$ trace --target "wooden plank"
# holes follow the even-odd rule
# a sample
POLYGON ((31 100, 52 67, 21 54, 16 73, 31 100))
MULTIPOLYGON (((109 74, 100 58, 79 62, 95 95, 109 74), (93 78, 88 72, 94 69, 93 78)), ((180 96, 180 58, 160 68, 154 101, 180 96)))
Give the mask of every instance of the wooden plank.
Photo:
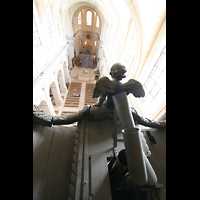
POLYGON ((80 133, 79 149, 78 162, 77 172, 76 187, 74 188, 72 187, 70 191, 72 192, 75 191, 75 200, 82 200, 89 199, 98 200, 103 199, 110 200, 112 199, 111 195, 107 162, 107 157, 112 156, 113 154, 113 120, 105 120, 101 122, 92 121, 88 120, 84 120, 78 123, 78 130, 80 133))
POLYGON ((97 100, 87 100, 86 98, 85 102, 97 102, 97 100))
POLYGON ((56 172, 56 177, 54 183, 54 187, 52 193, 52 199, 58 200, 67 199, 69 195, 69 191, 70 179, 72 164, 73 149, 75 138, 76 132, 76 128, 72 127, 68 127, 70 128, 65 128, 64 137, 61 146, 60 157, 59 155, 58 169, 56 172))
MULTIPOLYGON (((77 96, 72 95, 75 93, 70 93, 72 94, 67 94, 69 95, 65 98, 69 99, 67 98, 78 99, 81 97, 77 96)), ((80 94, 80 93, 79 92, 79 94, 80 94)))
POLYGON ((73 96, 73 94, 79 94, 81 90, 80 88, 80 90, 76 91, 78 90, 74 91, 69 91, 68 93, 68 97, 71 96, 72 97, 76 97, 77 98, 79 96, 73 96))
POLYGON ((76 103, 73 104, 67 103, 63 106, 68 107, 74 107, 75 106, 76 107, 80 105, 76 103))
POLYGON ((155 131, 153 131, 152 130, 151 135, 154 137, 156 141, 156 145, 152 145, 152 146, 156 152, 156 154, 159 160, 160 164, 162 167, 164 172, 166 173, 166 130, 161 130, 155 129, 155 131))
POLYGON ((77 112, 73 112, 67 111, 69 112, 65 111, 67 112, 63 112, 62 111, 61 116, 66 115, 72 114, 77 112))
POLYGON ((75 101, 71 102, 65 102, 65 104, 79 104, 79 102, 73 102, 75 101))
POLYGON ((56 173, 58 170, 59 155, 61 150, 61 148, 60 147, 64 137, 63 130, 61 130, 58 128, 54 128, 55 131, 53 140, 52 141, 51 145, 49 148, 49 155, 46 166, 46 171, 45 169, 44 175, 42 180, 41 189, 39 194, 38 199, 51 199, 54 184, 55 176, 56 178, 56 173))
POLYGON ((33 198, 34 200, 38 199, 40 191, 42 190, 42 186, 41 188, 43 178, 46 170, 47 162, 49 158, 49 148, 51 148, 52 141, 54 134, 54 129, 51 127, 44 127, 42 134, 33 158, 33 198))
POLYGON ((70 93, 68 93, 67 98, 79 98, 79 95, 80 95, 80 91, 75 93, 75 92, 70 92, 70 93), (78 94, 78 96, 74 96, 78 94), (76 94, 74 95, 74 94, 76 94))
POLYGON ((65 100, 65 102, 71 100, 75 101, 79 101, 79 98, 75 97, 74 98, 72 97, 68 98, 65 100))
POLYGON ((87 124, 87 127, 89 127, 89 144, 90 152, 92 152, 91 155, 100 154, 98 153, 103 152, 105 153, 105 157, 108 156, 108 157, 111 155, 110 152, 113 152, 113 135, 114 129, 113 124, 113 120, 92 121, 87 120, 86 119, 87 124), (100 128, 97 128, 98 127, 100 128), (100 129, 102 130, 99 130, 100 129))
POLYGON ((100 154, 92 155, 91 158, 91 192, 92 200, 99 200, 101 199, 112 200, 110 186, 108 170, 107 163, 107 158, 104 153, 102 153, 100 154))
POLYGON ((78 98, 79 99, 75 98, 77 99, 70 98, 68 99, 67 100, 66 98, 65 103, 78 102, 79 102, 80 99, 78 98))
POLYGON ((43 129, 44 129, 44 126, 40 124, 34 123, 32 124, 34 124, 33 129, 33 157, 35 153, 39 143, 40 143, 40 141, 43 129))
POLYGON ((96 103, 98 101, 89 100, 84 101, 87 102, 96 103))
POLYGON ((64 105, 78 105, 79 103, 80 102, 69 101, 64 103, 66 104, 64 105))
POLYGON ((79 101, 69 100, 71 101, 66 101, 65 104, 79 104, 79 101))
POLYGON ((84 141, 83 156, 84 156, 83 159, 84 159, 83 168, 84 168, 82 177, 84 178, 82 179, 83 185, 83 199, 88 199, 89 195, 89 154, 90 154, 88 142, 89 140, 89 127, 86 127, 84 131, 84 139, 83 143, 84 141))
POLYGON ((70 89, 68 93, 72 93, 71 94, 75 93, 79 93, 81 91, 81 87, 76 87, 72 89, 70 89))
POLYGON ((84 120, 85 126, 84 130, 85 130, 84 162, 83 164, 84 168, 83 179, 83 199, 87 199, 92 198, 93 200, 97 200, 101 199, 112 200, 111 195, 109 179, 107 163, 107 157, 112 155, 113 137, 112 138, 113 129, 113 120, 96 121, 84 120))
POLYGON ((78 107, 80 106, 74 105, 69 105, 71 106, 67 105, 64 105, 64 107, 70 107, 68 108, 73 107, 78 107))
POLYGON ((46 168, 43 174, 42 181, 40 188, 40 191, 37 199, 39 200, 50 199, 54 199, 58 200, 67 199, 68 197, 68 191, 71 171, 73 148, 75 137, 75 132, 76 128, 68 128, 60 126, 54 126, 54 136, 51 143, 48 154, 49 154, 48 159, 46 163, 46 168))
POLYGON ((81 198, 82 184, 82 174, 83 158, 83 146, 84 130, 84 121, 82 121, 78 123, 78 130, 76 130, 80 133, 79 144, 79 151, 78 158, 77 171, 76 184, 75 189, 76 187, 75 194, 75 198, 73 199, 78 200, 82 199, 81 198))
POLYGON ((91 98, 89 97, 85 97, 85 100, 95 101, 99 100, 97 99, 91 98))

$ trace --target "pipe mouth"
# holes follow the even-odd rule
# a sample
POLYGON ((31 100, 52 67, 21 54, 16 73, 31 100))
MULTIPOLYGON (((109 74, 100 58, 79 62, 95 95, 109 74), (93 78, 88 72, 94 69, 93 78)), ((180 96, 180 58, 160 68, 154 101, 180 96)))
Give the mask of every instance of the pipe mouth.
POLYGON ((134 127, 129 127, 131 128, 126 128, 121 131, 126 134, 129 133, 134 133, 139 131, 139 129, 134 127))
POLYGON ((123 149, 119 152, 118 157, 118 158, 121 164, 127 166, 127 161, 125 149, 123 149))
POLYGON ((114 189, 119 190, 123 188, 124 184, 124 178, 121 174, 117 173, 116 173, 112 175, 111 179, 111 183, 114 188, 114 189))

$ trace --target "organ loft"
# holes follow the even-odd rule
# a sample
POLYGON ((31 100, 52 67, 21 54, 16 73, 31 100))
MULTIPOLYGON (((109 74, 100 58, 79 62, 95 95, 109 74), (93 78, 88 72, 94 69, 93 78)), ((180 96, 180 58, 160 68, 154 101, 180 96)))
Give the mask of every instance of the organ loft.
MULTIPOLYGON (((90 199, 89 197, 96 199, 119 199, 120 195, 123 199, 125 195, 128 199, 137 197, 138 191, 145 190, 155 190, 156 186, 159 188, 157 176, 147 157, 151 156, 151 152, 142 132, 136 124, 137 123, 163 130, 166 126, 166 120, 155 122, 149 119, 145 119, 136 113, 137 111, 133 114, 128 102, 127 96, 130 92, 137 98, 146 96, 141 83, 134 79, 130 79, 127 83, 122 84, 121 81, 125 77, 126 69, 122 64, 117 63, 112 66, 110 73, 113 80, 103 77, 98 80, 93 91, 93 97, 99 97, 99 101, 93 105, 88 105, 78 112, 74 114, 59 116, 51 116, 46 114, 37 106, 33 106, 33 118, 34 122, 47 126, 69 124, 78 121, 78 128, 75 134, 76 143, 74 143, 74 149, 71 166, 74 164, 74 169, 69 169, 70 174, 67 177, 71 179, 68 194, 74 198, 90 199), (118 132, 123 137, 118 140, 118 132), (136 115, 138 121, 134 121, 134 114, 136 115), (121 141, 119 145, 117 141, 121 141), (96 185, 96 188, 92 185, 96 185)), ((152 135, 150 139, 157 143, 152 135)), ((60 131, 67 135, 67 131, 60 131)), ((59 136, 55 135, 55 139, 59 136)), ((55 128, 60 128, 56 126, 55 128)))
POLYGON ((72 0, 51 1, 33 0, 33 7, 33 200, 40 200, 126 200, 166 200, 166 194, 166 68, 166 23, 166 2, 162 0, 147 1, 143 0, 137 1, 91 0, 78 1, 72 0))

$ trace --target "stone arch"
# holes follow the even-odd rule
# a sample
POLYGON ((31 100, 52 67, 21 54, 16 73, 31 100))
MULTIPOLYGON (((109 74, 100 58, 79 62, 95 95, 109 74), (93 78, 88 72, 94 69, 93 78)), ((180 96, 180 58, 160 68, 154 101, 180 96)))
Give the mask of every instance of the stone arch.
POLYGON ((40 107, 44 112, 45 113, 51 115, 50 109, 46 101, 44 100, 42 100, 39 105, 39 109, 40 107))
POLYGON ((56 82, 52 82, 50 86, 49 92, 49 96, 50 96, 52 104, 56 106, 60 106, 62 105, 62 101, 60 92, 57 84, 57 87, 55 83, 56 82))

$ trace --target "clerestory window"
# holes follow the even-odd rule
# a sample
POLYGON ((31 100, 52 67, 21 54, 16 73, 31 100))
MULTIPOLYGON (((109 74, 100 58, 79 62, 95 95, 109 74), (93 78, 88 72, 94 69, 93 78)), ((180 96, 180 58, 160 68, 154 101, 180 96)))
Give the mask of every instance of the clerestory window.
POLYGON ((81 24, 81 12, 79 12, 78 17, 78 24, 81 24))
POLYGON ((50 39, 53 39, 53 34, 51 26, 50 17, 49 18, 49 13, 47 13, 46 18, 46 26, 47 32, 48 34, 50 39))
POLYGON ((60 29, 60 28, 59 15, 58 13, 57 18, 57 27, 58 35, 60 35, 61 34, 60 29))
POLYGON ((97 14, 97 18, 96 27, 99 27, 99 18, 97 14))
POLYGON ((140 100, 144 107, 144 109, 151 113, 153 112, 153 109, 157 108, 162 101, 166 98, 166 45, 161 52, 161 53, 156 62, 143 86, 144 86, 145 93, 145 97, 141 99, 140 100))
POLYGON ((34 15, 33 16, 33 40, 34 44, 36 47, 37 48, 41 46, 42 45, 39 34, 37 26, 34 15))
POLYGON ((91 27, 92 21, 92 12, 91 11, 87 11, 87 25, 90 25, 91 27))

